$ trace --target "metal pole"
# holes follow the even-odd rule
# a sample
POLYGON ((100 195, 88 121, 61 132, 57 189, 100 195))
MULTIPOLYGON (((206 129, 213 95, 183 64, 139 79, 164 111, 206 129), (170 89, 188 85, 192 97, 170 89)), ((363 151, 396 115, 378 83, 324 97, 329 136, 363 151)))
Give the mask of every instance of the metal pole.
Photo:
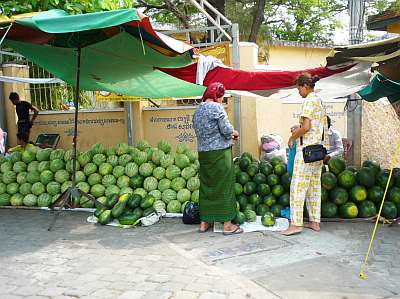
POLYGON ((127 127, 128 139, 128 143, 129 145, 133 145, 134 144, 133 127, 133 123, 132 102, 130 101, 124 104, 127 110, 127 127))
MULTIPOLYGON (((232 64, 233 68, 238 69, 240 68, 240 64, 239 41, 239 25, 236 23, 232 25, 232 64)), ((234 126, 241 136, 241 100, 240 96, 233 96, 234 104, 234 126)), ((239 138, 234 147, 234 154, 239 155, 242 151, 242 144, 239 138)))
MULTIPOLYGON (((361 162, 361 139, 362 117, 362 101, 358 95, 354 94, 348 97, 347 124, 347 136, 354 141, 348 157, 349 163, 355 166, 360 166, 361 162)), ((349 0, 350 29, 349 36, 349 44, 357 44, 362 42, 363 38, 364 13, 365 11, 365 0, 349 0)))
POLYGON ((76 185, 76 174, 77 150, 77 146, 78 124, 78 111, 79 107, 80 91, 80 77, 81 55, 81 49, 82 48, 78 47, 77 52, 77 65, 76 82, 76 86, 74 102, 75 109, 74 120, 74 126, 73 147, 73 164, 72 183, 74 189, 76 185))

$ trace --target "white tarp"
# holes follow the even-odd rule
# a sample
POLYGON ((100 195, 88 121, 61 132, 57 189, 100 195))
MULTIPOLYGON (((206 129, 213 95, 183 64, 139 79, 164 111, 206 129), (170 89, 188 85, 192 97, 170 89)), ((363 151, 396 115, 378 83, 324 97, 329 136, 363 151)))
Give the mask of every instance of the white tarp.
POLYGON ((12 83, 34 84, 48 84, 63 83, 63 81, 59 79, 55 78, 28 78, 18 77, 4 76, 0 76, 0 80, 1 82, 12 83))

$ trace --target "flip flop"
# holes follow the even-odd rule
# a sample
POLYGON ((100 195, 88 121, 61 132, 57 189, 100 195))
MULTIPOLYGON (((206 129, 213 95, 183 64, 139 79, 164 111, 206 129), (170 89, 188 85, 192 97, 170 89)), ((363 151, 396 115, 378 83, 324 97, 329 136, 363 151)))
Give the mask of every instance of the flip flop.
POLYGON ((240 234, 244 232, 243 229, 238 226, 237 228, 236 226, 236 229, 232 231, 225 231, 224 230, 223 235, 229 235, 240 234))
POLYGON ((301 233, 303 231, 296 231, 298 232, 294 232, 289 234, 279 233, 283 236, 291 236, 296 235, 301 233))
POLYGON ((198 232, 201 233, 205 233, 210 230, 211 226, 210 224, 207 228, 208 229, 203 230, 199 229, 198 232))

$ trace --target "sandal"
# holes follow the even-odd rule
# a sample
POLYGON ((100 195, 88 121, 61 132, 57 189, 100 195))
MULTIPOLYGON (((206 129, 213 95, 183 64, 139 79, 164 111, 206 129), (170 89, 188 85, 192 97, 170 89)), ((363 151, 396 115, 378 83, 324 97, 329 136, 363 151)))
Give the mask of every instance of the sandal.
POLYGON ((238 226, 237 225, 236 229, 235 229, 232 231, 225 231, 224 230, 223 235, 229 235, 240 234, 244 232, 243 229, 238 226))
POLYGON ((203 230, 199 228, 198 232, 200 233, 204 233, 210 230, 212 225, 210 223, 207 228, 204 230, 203 230))

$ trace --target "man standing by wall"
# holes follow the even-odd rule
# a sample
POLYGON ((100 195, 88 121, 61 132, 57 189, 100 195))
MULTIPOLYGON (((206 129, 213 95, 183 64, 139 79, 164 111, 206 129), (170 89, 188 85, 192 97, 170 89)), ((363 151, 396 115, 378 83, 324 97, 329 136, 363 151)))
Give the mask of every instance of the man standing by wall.
POLYGON ((328 128, 329 145, 328 154, 324 162, 328 162, 332 157, 337 156, 342 156, 344 152, 343 141, 342 143, 342 138, 339 131, 332 127, 331 122, 331 120, 329 116, 327 116, 328 128))
POLYGON ((36 118, 40 111, 30 103, 25 101, 21 101, 17 92, 11 92, 9 96, 10 101, 16 106, 16 112, 18 117, 17 128, 17 132, 18 144, 21 144, 22 140, 18 137, 24 135, 29 139, 30 130, 33 125, 36 118), (31 119, 29 114, 31 110, 34 113, 31 119))

